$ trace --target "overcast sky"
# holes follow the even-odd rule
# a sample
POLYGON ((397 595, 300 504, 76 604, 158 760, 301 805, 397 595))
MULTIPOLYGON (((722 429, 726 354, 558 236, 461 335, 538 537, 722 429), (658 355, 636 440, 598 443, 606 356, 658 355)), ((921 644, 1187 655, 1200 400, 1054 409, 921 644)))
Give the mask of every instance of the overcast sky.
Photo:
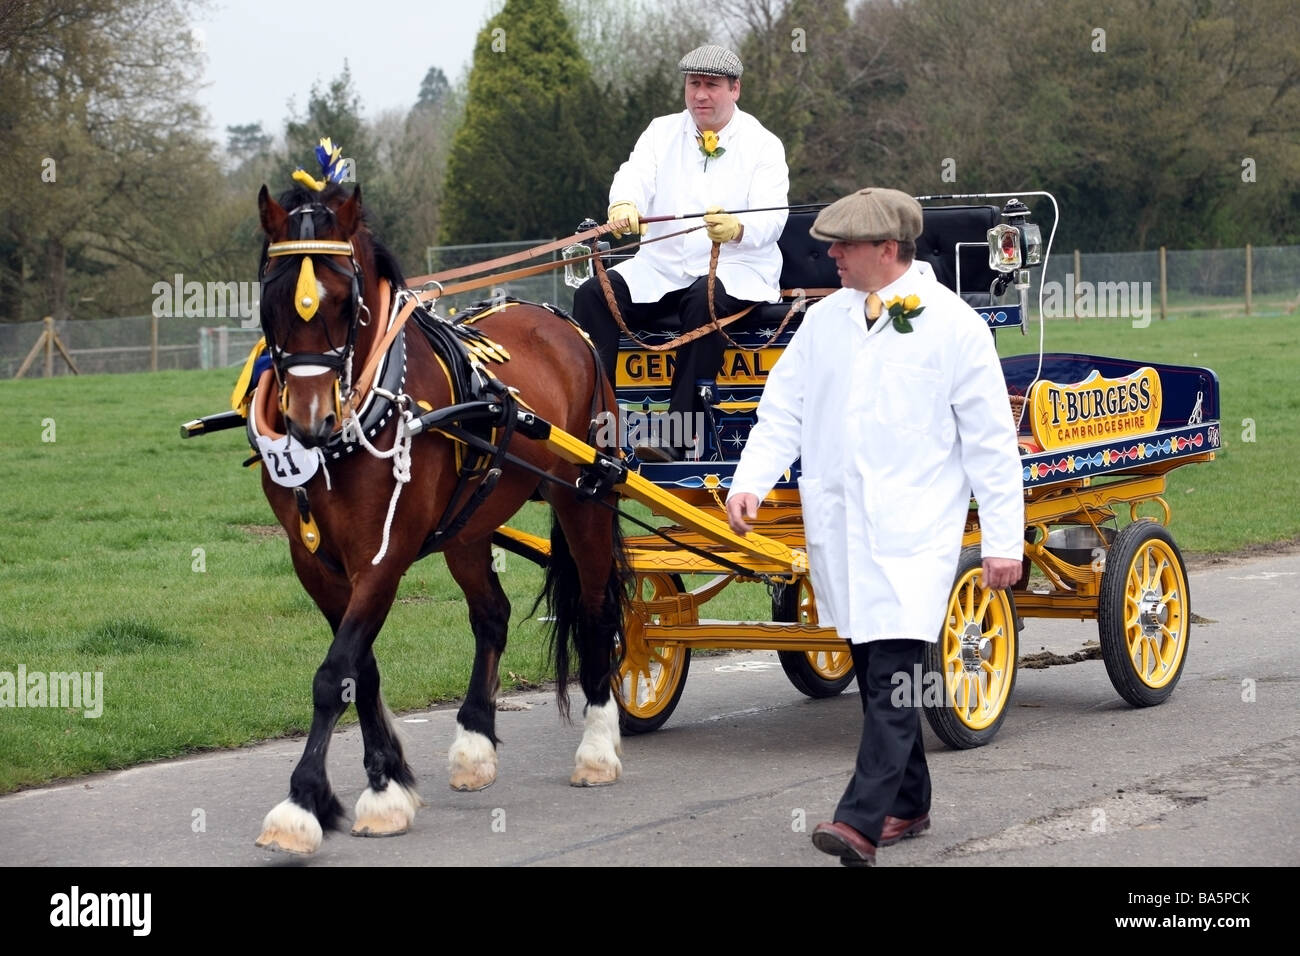
POLYGON ((314 81, 324 86, 342 71, 346 58, 367 119, 389 109, 408 109, 416 100, 421 81, 430 66, 439 66, 453 85, 471 59, 475 38, 491 11, 499 9, 503 0, 310 0, 302 3, 279 0, 212 0, 211 7, 195 24, 207 58, 205 84, 199 99, 208 112, 213 137, 224 146, 227 126, 258 122, 274 137, 282 131, 291 98, 298 113, 303 113, 314 81))

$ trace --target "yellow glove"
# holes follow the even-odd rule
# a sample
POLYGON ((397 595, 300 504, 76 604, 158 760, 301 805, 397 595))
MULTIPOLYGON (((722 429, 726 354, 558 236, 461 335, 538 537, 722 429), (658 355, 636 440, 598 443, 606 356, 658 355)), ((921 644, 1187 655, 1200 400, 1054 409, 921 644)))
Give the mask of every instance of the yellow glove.
POLYGON ((736 215, 722 212, 721 207, 714 206, 708 209, 703 219, 706 224, 706 233, 713 242, 722 243, 739 240, 743 233, 743 227, 736 215))
POLYGON ((628 201, 618 201, 610 205, 607 215, 609 224, 616 227, 612 230, 612 235, 617 238, 634 233, 645 234, 649 226, 640 223, 640 215, 634 202, 628 201), (617 226, 616 224, 626 219, 626 226, 617 226))

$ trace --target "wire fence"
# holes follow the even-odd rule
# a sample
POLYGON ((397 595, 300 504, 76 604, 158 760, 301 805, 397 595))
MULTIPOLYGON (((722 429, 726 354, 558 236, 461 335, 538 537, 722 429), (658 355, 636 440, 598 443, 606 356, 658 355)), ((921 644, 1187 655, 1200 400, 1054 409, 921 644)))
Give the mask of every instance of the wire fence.
MULTIPOLYGON (((1084 254, 1072 251, 1054 254, 1044 270, 1033 270, 1030 302, 1036 305, 1041 282, 1045 317, 1084 320, 1089 318, 1120 317, 1155 319, 1182 314, 1291 314, 1300 306, 1300 246, 1084 254)), ((222 310, 209 317, 155 317, 149 315, 96 319, 75 319, 54 323, 56 335, 83 374, 222 367, 241 364, 260 336, 254 320, 228 319, 222 310)), ((505 295, 572 309, 573 289, 564 284, 564 269, 558 268, 542 274, 440 299, 436 308, 444 317, 469 308, 473 303, 505 295)), ((46 328, 43 322, 0 323, 0 378, 11 378, 29 357, 28 377, 44 376, 47 363, 41 338, 46 328)), ((464 246, 429 247, 426 263, 431 273, 490 259, 541 244, 543 240, 464 246)), ((59 375, 71 372, 57 348, 50 347, 50 374, 59 375)))

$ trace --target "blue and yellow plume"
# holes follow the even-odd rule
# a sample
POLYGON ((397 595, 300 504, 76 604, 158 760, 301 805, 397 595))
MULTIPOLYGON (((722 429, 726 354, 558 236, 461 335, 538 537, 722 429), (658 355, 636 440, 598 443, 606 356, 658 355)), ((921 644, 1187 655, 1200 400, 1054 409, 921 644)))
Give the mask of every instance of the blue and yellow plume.
POLYGON ((330 182, 338 183, 343 181, 346 171, 346 164, 343 159, 341 146, 335 146, 329 137, 323 137, 315 151, 324 179, 317 180, 299 166, 291 176, 294 180, 318 192, 323 191, 330 182))

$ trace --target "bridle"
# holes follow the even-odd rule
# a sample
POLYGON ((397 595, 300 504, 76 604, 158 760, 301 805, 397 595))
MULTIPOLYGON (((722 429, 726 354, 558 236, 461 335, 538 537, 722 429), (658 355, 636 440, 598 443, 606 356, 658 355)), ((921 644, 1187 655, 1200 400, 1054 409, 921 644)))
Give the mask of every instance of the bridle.
MULTIPOLYGON (((318 201, 298 206, 286 213, 291 224, 297 216, 300 224, 297 238, 268 244, 261 269, 261 326, 268 346, 279 391, 279 404, 282 414, 287 406, 286 378, 296 367, 332 370, 335 374, 334 394, 336 421, 343 421, 340 391, 350 394, 352 387, 352 364, 359 327, 369 325, 369 310, 364 301, 364 277, 351 241, 316 239, 313 215, 322 211, 333 217, 335 211, 318 201), (330 350, 324 353, 288 352, 275 340, 271 327, 271 307, 265 294, 266 286, 288 271, 295 262, 299 263, 299 276, 294 295, 294 308, 303 322, 310 322, 319 307, 319 302, 313 263, 317 261, 349 280, 350 291, 347 309, 347 337, 343 346, 334 346, 326 324, 325 333, 330 350), (347 256, 350 268, 339 264, 334 257, 347 256), (272 259, 282 259, 268 272, 272 259)), ((305 371, 296 374, 315 375, 321 371, 305 371)))

